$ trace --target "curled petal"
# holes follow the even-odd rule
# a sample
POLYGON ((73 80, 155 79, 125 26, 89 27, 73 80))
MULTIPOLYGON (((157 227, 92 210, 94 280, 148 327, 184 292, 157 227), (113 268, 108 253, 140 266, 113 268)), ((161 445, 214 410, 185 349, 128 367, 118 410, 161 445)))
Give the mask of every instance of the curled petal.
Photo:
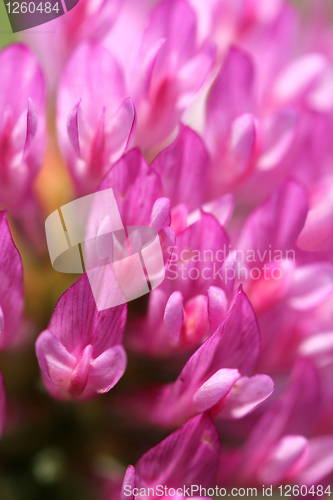
POLYGON ((97 358, 92 361, 89 374, 89 384, 96 392, 103 393, 108 392, 117 383, 124 373, 127 365, 127 357, 124 348, 120 345, 118 345, 105 351, 97 358))
POLYGON ((274 390, 274 381, 267 375, 259 375, 261 374, 250 377, 243 377, 238 380, 230 392, 227 402, 220 415, 224 419, 233 419, 242 418, 253 411, 256 408, 268 399, 272 394, 274 390))
POLYGON ((171 339, 175 342, 179 340, 181 333, 183 325, 184 319, 183 298, 181 292, 175 291, 169 298, 165 309, 164 318, 164 323, 168 334, 171 339))
POLYGON ((193 398, 193 402, 198 411, 202 412, 207 411, 223 399, 231 390, 235 383, 241 376, 237 369, 220 369, 213 375, 198 389, 193 398))

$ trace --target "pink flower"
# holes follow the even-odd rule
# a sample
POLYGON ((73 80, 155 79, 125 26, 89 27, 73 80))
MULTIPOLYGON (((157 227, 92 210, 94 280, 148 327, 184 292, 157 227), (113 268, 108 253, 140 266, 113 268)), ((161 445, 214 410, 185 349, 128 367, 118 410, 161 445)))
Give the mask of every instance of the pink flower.
POLYGON ((121 344, 123 332, 126 320, 127 306, 124 305, 98 312, 96 307, 87 276, 84 275, 68 290, 61 297, 56 307, 47 330, 43 331, 39 336, 36 342, 36 352, 45 386, 54 397, 62 399, 86 399, 108 391, 115 385, 122 376, 125 370, 127 361, 125 350, 121 344))
POLYGON ((24 301, 23 298, 23 274, 21 258, 19 253, 13 241, 7 221, 5 212, 1 210, 0 215, 0 348, 3 349, 16 344, 20 339, 22 335, 22 318, 24 301))
POLYGON ((138 123, 135 135, 135 143, 145 151, 151 148, 155 148, 166 140, 175 128, 182 113, 192 102, 210 74, 215 61, 215 45, 207 43, 202 44, 198 40, 196 15, 186 0, 163 0, 156 5, 149 14, 148 25, 143 35, 142 41, 134 64, 129 73, 130 90, 138 112, 138 123))
MULTIPOLYGON (((269 397, 274 389, 274 383, 268 375, 255 375, 250 377, 256 365, 260 350, 260 336, 254 312, 251 305, 241 288, 237 293, 231 306, 230 312, 216 330, 195 353, 191 356, 175 382, 142 395, 134 396, 132 402, 135 406, 137 411, 142 407, 142 415, 150 421, 161 426, 170 427, 179 425, 188 419, 200 413, 211 410, 211 414, 216 418, 236 419, 243 417, 252 411, 269 397)), ((211 312, 216 318, 220 305, 217 300, 213 305, 211 312)))
POLYGON ((211 90, 207 105, 207 118, 205 134, 208 148, 212 155, 214 168, 212 180, 218 193, 237 186, 241 183, 246 185, 247 198, 258 197, 258 192, 253 192, 253 185, 257 188, 260 184, 260 194, 266 192, 266 188, 259 180, 265 178, 265 183, 269 189, 271 184, 276 182, 276 170, 282 168, 298 131, 298 112, 291 104, 281 105, 276 109, 265 109, 264 104, 259 97, 255 79, 257 72, 250 55, 236 47, 232 47, 229 51, 223 66, 211 90))
MULTIPOLYGON (((177 234, 177 244, 168 248, 170 260, 165 279, 161 286, 150 294, 148 309, 146 317, 138 318, 131 327, 129 340, 133 346, 152 355, 163 355, 188 349, 204 341, 211 332, 208 315, 210 299, 208 290, 210 286, 223 286, 225 270, 227 266, 225 254, 228 250, 229 241, 226 232, 213 215, 202 212, 199 220, 177 234), (219 262, 215 259, 218 251, 219 262)), ((226 309, 222 313, 222 320, 228 309, 228 295, 222 290, 226 309)))
POLYGON ((310 329, 314 328, 317 321, 317 312, 333 294, 333 267, 331 263, 323 260, 316 262, 311 255, 299 250, 296 244, 308 212, 308 198, 305 189, 295 181, 289 180, 284 183, 265 201, 250 214, 243 226, 237 245, 243 273, 238 279, 244 283, 244 288, 250 299, 257 314, 263 337, 262 368, 271 370, 276 365, 291 366, 295 359, 297 347, 303 336, 307 335, 310 329), (304 319, 300 320, 300 313, 304 319))
POLYGON ((127 94, 122 70, 109 52, 99 44, 86 43, 79 46, 68 62, 64 70, 60 85, 58 103, 58 130, 61 147, 74 181, 77 192, 81 195, 93 192, 97 187, 103 177, 112 165, 124 152, 131 136, 135 122, 135 111, 133 103, 127 94))
POLYGON ((40 235, 36 226, 39 215, 37 211, 36 201, 32 193, 32 185, 41 165, 45 139, 45 82, 40 66, 35 56, 28 47, 21 44, 13 44, 0 51, 0 65, 2 69, 2 75, 0 85, 0 203, 10 211, 34 240, 40 244, 40 235))
POLYGON ((24 37, 39 55, 53 91, 58 83, 63 66, 79 44, 84 41, 87 42, 97 42, 103 39, 111 29, 118 16, 119 11, 123 3, 123 0, 102 0, 96 3, 92 0, 67 0, 66 4, 68 12, 64 15, 47 23, 50 31, 45 33, 45 26, 41 25, 34 28, 30 36, 30 29, 23 33, 24 37), (43 32, 43 43, 39 43, 40 38, 34 34, 39 31, 43 32))
POLYGON ((332 435, 327 435, 312 437, 316 424, 316 415, 321 406, 320 392, 318 382, 318 375, 311 364, 303 360, 298 362, 295 367, 290 385, 286 393, 267 410, 256 425, 244 447, 242 455, 235 464, 234 477, 227 478, 224 474, 223 469, 224 460, 222 452, 221 466, 219 480, 224 483, 237 477, 239 483, 266 484, 279 485, 285 483, 311 486, 315 484, 326 484, 326 479, 333 471, 332 435))
POLYGON ((175 496, 180 499, 186 498, 186 492, 182 494, 181 490, 185 488, 191 490, 191 485, 203 488, 209 488, 213 483, 215 476, 220 445, 218 433, 209 415, 203 414, 192 419, 142 456, 135 466, 128 466, 123 482, 121 498, 155 498, 159 497, 168 498, 168 494, 164 495, 157 491, 155 495, 147 494, 147 488, 155 488, 159 485, 169 488, 179 489, 175 496))

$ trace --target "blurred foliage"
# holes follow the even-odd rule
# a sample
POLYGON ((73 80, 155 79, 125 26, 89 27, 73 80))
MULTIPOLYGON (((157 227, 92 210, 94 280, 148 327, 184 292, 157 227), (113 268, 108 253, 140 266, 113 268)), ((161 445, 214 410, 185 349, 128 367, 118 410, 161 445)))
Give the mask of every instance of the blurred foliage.
POLYGON ((6 12, 5 4, 4 4, 3 0, 1 0, 0 3, 0 49, 4 46, 14 41, 16 36, 12 33, 11 28, 6 12))

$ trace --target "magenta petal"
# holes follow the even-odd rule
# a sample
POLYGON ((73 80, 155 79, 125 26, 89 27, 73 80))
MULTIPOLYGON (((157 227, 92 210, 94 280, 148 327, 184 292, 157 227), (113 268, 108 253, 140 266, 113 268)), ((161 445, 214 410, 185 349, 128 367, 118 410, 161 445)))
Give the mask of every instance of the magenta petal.
POLYGON ((88 383, 90 387, 94 389, 95 392, 103 393, 107 392, 117 383, 124 373, 127 365, 127 357, 124 348, 120 345, 118 345, 105 351, 97 358, 92 361, 91 364, 88 383))
POLYGON ((234 198, 232 194, 227 194, 203 204, 200 209, 198 209, 189 214, 187 221, 187 224, 190 225, 200 219, 201 215, 201 211, 212 214, 217 219, 221 226, 226 226, 230 220, 234 209, 234 198))
POLYGON ((252 111, 253 107, 253 93, 254 71, 251 59, 247 54, 238 48, 232 47, 227 56, 223 67, 216 80, 209 97, 207 107, 207 133, 206 135, 208 143, 213 152, 218 150, 222 137, 226 138, 232 121, 239 116, 252 111))
POLYGON ((235 383, 241 376, 237 369, 228 369, 224 368, 219 370, 206 381, 196 392, 193 398, 193 402, 196 408, 200 413, 208 410, 221 401, 231 390, 235 383))
POLYGON ((177 76, 177 82, 180 93, 178 98, 177 105, 179 109, 187 108, 193 101, 196 95, 203 85, 209 76, 215 62, 216 54, 216 48, 215 44, 209 44, 208 46, 203 48, 180 69, 177 76))
POLYGON ((40 334, 36 342, 36 353, 40 367, 44 375, 54 384, 67 387, 69 383, 71 374, 75 367, 76 363, 76 358, 70 354, 60 340, 47 330, 46 330, 40 334))
POLYGON ((21 258, 19 253, 13 241, 4 211, 0 211, 0 291, 1 325, 0 348, 4 348, 15 343, 20 337, 22 328, 21 321, 23 310, 23 274, 21 258))
POLYGON ((194 130, 181 124, 179 134, 173 143, 162 151, 155 159, 152 164, 152 168, 159 173, 162 181, 164 193, 170 200, 172 206, 182 203, 185 203, 192 210, 199 207, 205 200, 207 185, 206 174, 209 163, 209 158, 204 143, 198 134, 194 130))
POLYGON ((289 180, 282 184, 268 199, 256 208, 248 218, 243 228, 237 248, 246 249, 250 249, 260 253, 264 261, 267 257, 269 245, 274 249, 278 249, 282 251, 294 248, 296 243, 297 238, 304 225, 308 210, 308 202, 307 195, 303 187, 295 181, 289 180))
POLYGON ((99 187, 100 191, 105 189, 112 188, 116 198, 118 208, 124 225, 132 226, 149 225, 153 207, 156 200, 162 196, 162 188, 159 176, 147 163, 144 158, 139 149, 132 149, 118 160, 108 172, 99 187), (140 205, 140 210, 137 209, 140 205))
POLYGON ((278 484, 284 480, 288 475, 289 471, 293 468, 306 452, 308 447, 308 441, 305 437, 298 435, 285 435, 278 443, 270 455, 267 460, 259 470, 259 476, 261 480, 267 484, 278 484))
POLYGON ((209 487, 213 481, 216 473, 217 462, 220 446, 219 436, 216 429, 210 417, 206 414, 202 414, 192 419, 179 429, 170 435, 156 446, 143 455, 136 465, 135 469, 137 475, 144 484, 166 484, 170 487, 187 486, 194 484, 209 487))
POLYGON ((299 472, 296 472, 293 478, 298 484, 304 484, 309 485, 318 484, 333 471, 333 436, 331 435, 322 436, 311 438, 308 443, 308 452, 299 472))
POLYGON ((164 322, 167 333, 174 343, 179 340, 183 325, 184 319, 183 298, 181 292, 175 291, 169 298, 165 309, 164 318, 164 322))
POLYGON ((72 145, 77 156, 79 157, 81 156, 80 149, 79 137, 78 126, 78 112, 81 101, 81 99, 79 99, 79 100, 73 107, 70 111, 67 120, 67 130, 70 141, 72 145))
POLYGON ((282 102, 289 101, 289 102, 301 97, 304 92, 309 89, 312 83, 322 74, 328 63, 325 57, 319 53, 309 53, 292 61, 289 65, 285 67, 280 75, 279 75, 274 88, 274 97, 282 102))
POLYGON ((121 496, 120 500, 134 500, 134 494, 129 494, 133 489, 136 485, 135 477, 136 473, 135 472, 135 468, 131 465, 130 464, 127 468, 124 478, 122 486, 121 496))
POLYGON ((123 330, 125 325, 127 308, 126 304, 98 312, 96 306, 87 276, 83 275, 80 279, 65 292, 59 300, 57 304, 49 325, 48 330, 60 340, 69 352, 75 352, 80 346, 84 348, 89 344, 93 345, 94 349, 93 357, 96 358, 105 350, 116 345, 121 343, 123 330))
POLYGON ((251 304, 244 292, 240 289, 235 295, 234 301, 229 312, 221 326, 215 332, 214 336, 221 336, 215 352, 211 368, 216 367, 237 368, 242 375, 248 375, 254 368, 258 359, 260 348, 260 334, 255 314, 251 304))
POLYGON ((257 164, 257 169, 265 171, 275 168, 284 158, 292 146, 296 136, 299 119, 299 114, 296 109, 287 107, 282 109, 274 115, 263 121, 261 134, 262 134, 261 156, 257 164))
POLYGON ((38 119, 35 107, 33 102, 29 97, 28 101, 27 122, 27 128, 26 139, 24 148, 23 159, 27 156, 30 150, 31 146, 32 143, 37 131, 38 121, 38 119))
POLYGON ((93 348, 90 344, 84 349, 78 362, 72 372, 70 380, 69 391, 73 396, 77 396, 81 395, 85 388, 87 384, 93 348))
POLYGON ((106 142, 107 152, 111 163, 119 159, 126 149, 129 143, 135 127, 136 119, 136 112, 134 104, 131 98, 126 98, 121 104, 119 108, 112 117, 106 126, 107 134, 106 142))
POLYGON ((149 18, 149 23, 144 35, 142 49, 149 50, 158 40, 165 39, 166 41, 162 51, 165 54, 174 52, 180 58, 186 60, 192 56, 195 48, 196 30, 197 29, 195 13, 188 2, 184 0, 163 0, 156 5, 151 11, 149 18))
POLYGON ((251 165, 251 161, 255 152, 256 138, 256 129, 254 116, 250 114, 243 114, 234 120, 231 125, 230 146, 229 159, 232 170, 231 175, 234 177, 239 177, 246 174, 251 165))
POLYGON ((242 418, 251 412, 270 397, 274 390, 274 381, 267 375, 258 374, 251 377, 243 377, 238 380, 230 393, 226 404, 220 416, 224 419, 233 419, 242 418))
POLYGON ((152 211, 150 226, 154 228, 158 232, 163 229, 168 227, 171 223, 170 202, 169 198, 160 198, 154 203, 152 211))
POLYGON ((208 290, 208 312, 210 324, 213 333, 222 323, 227 313, 228 307, 228 300, 225 291, 220 288, 211 286, 208 290))
POLYGON ((289 295, 290 296, 289 303, 290 306, 299 311, 310 309, 317 306, 331 296, 333 291, 333 265, 328 263, 316 263, 305 266, 301 266, 295 269, 293 276, 293 281, 289 295))

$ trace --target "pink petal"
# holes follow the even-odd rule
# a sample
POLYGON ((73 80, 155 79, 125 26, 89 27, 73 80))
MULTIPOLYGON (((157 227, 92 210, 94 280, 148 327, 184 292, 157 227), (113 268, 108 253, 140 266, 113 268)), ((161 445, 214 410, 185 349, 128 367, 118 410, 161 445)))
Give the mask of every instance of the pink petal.
POLYGON ((164 318, 164 322, 167 332, 169 336, 173 342, 178 342, 179 340, 183 325, 184 319, 183 298, 181 292, 175 291, 169 298, 165 309, 164 318))
POLYGON ((283 108, 281 110, 261 123, 262 128, 261 135, 262 133, 261 155, 257 165, 257 169, 266 171, 275 168, 284 158, 294 142, 296 136, 299 119, 299 114, 294 108, 283 108))
POLYGON ((179 93, 177 104, 178 109, 183 109, 188 107, 193 101, 195 97, 209 76, 214 66, 216 55, 216 48, 215 44, 209 44, 208 46, 203 48, 180 69, 177 75, 177 82, 179 93))
POLYGON ((126 304, 101 311, 97 310, 94 299, 87 276, 83 275, 80 279, 65 292, 59 300, 50 321, 48 331, 58 338, 70 353, 74 352, 91 344, 94 348, 93 357, 96 358, 105 350, 121 343, 122 339, 122 335, 126 320, 127 307, 126 304))
POLYGON ((271 396, 274 390, 274 381, 267 375, 259 375, 261 374, 250 377, 243 377, 238 380, 230 392, 227 402, 220 415, 224 419, 235 419, 242 418, 254 410, 271 396))
POLYGON ((36 353, 40 367, 44 375, 52 382, 56 385, 64 386, 67 387, 73 370, 76 364, 76 358, 70 354, 60 340, 53 335, 50 331, 46 330, 40 334, 36 342, 36 353))
POLYGON ((36 110, 33 102, 29 97, 28 101, 27 124, 27 128, 26 139, 24 148, 23 159, 25 159, 29 152, 31 147, 32 143, 37 131, 38 121, 36 110))
POLYGON ((223 139, 227 137, 229 128, 233 120, 237 117, 245 113, 252 112, 253 104, 253 93, 254 71, 251 59, 246 53, 236 47, 232 47, 228 54, 223 67, 216 80, 209 97, 207 107, 207 139, 210 147, 214 152, 223 139))
POLYGON ((237 368, 242 375, 248 375, 253 369, 256 364, 259 355, 260 347, 260 334, 255 314, 250 302, 244 292, 240 288, 236 293, 228 314, 222 325, 215 331, 214 336, 219 336, 220 338, 214 354, 210 369, 217 369, 221 367, 230 368, 237 368))
POLYGON ((86 387, 87 383, 93 349, 92 345, 87 345, 83 351, 80 358, 73 371, 70 378, 69 392, 74 396, 79 396, 83 392, 86 387))
POLYGON ((165 0, 158 3, 151 11, 148 22, 148 26, 145 32, 142 47, 142 52, 147 52, 157 40, 166 39, 163 49, 163 55, 175 52, 180 60, 179 62, 185 61, 192 56, 195 48, 196 34, 196 17, 194 12, 189 3, 183 0, 165 0))
POLYGON ((295 269, 293 276, 293 282, 289 294, 290 297, 289 302, 290 306, 297 310, 306 310, 317 306, 331 296, 333 291, 333 265, 326 263, 320 263, 316 264, 310 264, 306 266, 301 266, 295 269))
POLYGON ((152 211, 150 226, 159 231, 171 225, 170 201, 168 198, 160 198, 154 203, 152 211))
POLYGON ((230 148, 228 160, 229 160, 231 170, 230 175, 232 176, 231 180, 246 174, 251 165, 251 161, 253 157, 255 149, 256 134, 255 121, 253 115, 249 114, 243 114, 234 120, 231 125, 230 148))
POLYGON ((226 226, 231 218, 234 208, 234 199, 232 194, 227 194, 208 202, 203 204, 199 209, 195 210, 188 215, 187 221, 187 225, 191 225, 198 221, 201 217, 201 212, 209 213, 213 215, 217 219, 221 226, 226 226))
POLYGON ((204 143, 198 134, 193 130, 181 124, 179 134, 173 143, 162 151, 155 159, 152 164, 152 168, 159 173, 162 181, 164 193, 170 200, 172 206, 182 203, 187 204, 190 210, 199 207, 203 202, 206 195, 207 182, 206 179, 206 173, 209 162, 209 158, 204 143))
POLYGON ((125 350, 120 344, 116 346, 106 350, 98 357, 91 362, 88 385, 96 392, 103 393, 110 391, 109 390, 117 383, 124 373, 127 365, 127 358, 125 350))
POLYGON ((23 298, 23 274, 21 258, 12 238, 6 218, 6 213, 0 210, 0 271, 1 275, 0 282, 0 288, 1 320, 2 330, 0 338, 0 347, 4 348, 15 343, 21 335, 21 321, 24 303, 23 298))
POLYGON ((197 484, 208 487, 213 481, 215 476, 218 456, 220 447, 219 437, 216 429, 210 417, 206 414, 202 414, 192 419, 179 429, 174 432, 156 446, 143 455, 135 466, 136 473, 140 480, 146 484, 186 485, 197 484))
POLYGON ((299 348, 300 355, 310 357, 315 360, 317 364, 321 367, 328 365, 333 362, 333 332, 325 332, 311 336, 302 342, 299 348))
POLYGON ((129 226, 142 226, 149 225, 152 211, 155 201, 162 196, 162 188, 159 176, 147 163, 141 153, 138 149, 133 149, 119 159, 108 172, 99 187, 99 191, 111 188, 113 189, 119 211, 124 225, 129 226))
POLYGON ((295 246, 297 238, 305 222, 308 209, 308 202, 307 195, 303 187, 295 181, 289 180, 282 184, 268 199, 256 208, 248 218, 243 228, 238 245, 238 249, 251 249, 263 256, 263 261, 268 258, 268 250, 270 244, 272 249, 278 249, 282 251, 291 249, 295 246))
POLYGON ((286 67, 279 76, 275 84, 274 93, 275 98, 281 101, 291 101, 302 96, 302 95, 316 80, 323 72, 327 65, 327 60, 321 53, 309 53, 295 60, 286 67))
POLYGON ((222 323, 227 313, 228 309, 228 300, 225 292, 220 288, 212 286, 213 287, 209 287, 207 294, 208 294, 208 310, 210 325, 213 333, 222 323))
POLYGON ((207 411, 223 399, 231 390, 235 383, 241 376, 237 369, 228 369, 224 368, 219 370, 206 381, 196 392, 193 398, 193 402, 196 408, 200 412, 207 411))
POLYGON ((333 471, 333 435, 326 435, 309 439, 308 444, 308 451, 303 464, 300 468, 300 471, 295 474, 293 478, 298 484, 311 486, 314 484, 318 484, 333 471))
POLYGON ((67 130, 70 141, 72 145, 77 156, 79 157, 81 156, 80 149, 79 137, 78 126, 78 110, 82 99, 79 99, 78 101, 73 107, 70 111, 67 120, 67 130))
POLYGON ((282 482, 288 475, 288 474, 306 452, 308 447, 308 441, 305 437, 298 435, 287 435, 280 440, 268 458, 265 464, 260 468, 259 473, 260 480, 261 480, 267 484, 277 484, 282 482))
POLYGON ((109 122, 106 126, 107 130, 107 138, 106 143, 107 151, 109 154, 109 161, 112 163, 119 159, 126 149, 129 143, 135 127, 136 119, 136 112, 134 104, 131 98, 126 98, 121 104, 119 108, 111 118, 109 122))
POLYGON ((135 494, 129 495, 129 491, 131 491, 136 487, 135 474, 135 469, 133 466, 129 465, 127 468, 124 478, 122 486, 121 496, 120 500, 124 500, 128 499, 130 500, 134 500, 135 496, 133 495, 135 494))

